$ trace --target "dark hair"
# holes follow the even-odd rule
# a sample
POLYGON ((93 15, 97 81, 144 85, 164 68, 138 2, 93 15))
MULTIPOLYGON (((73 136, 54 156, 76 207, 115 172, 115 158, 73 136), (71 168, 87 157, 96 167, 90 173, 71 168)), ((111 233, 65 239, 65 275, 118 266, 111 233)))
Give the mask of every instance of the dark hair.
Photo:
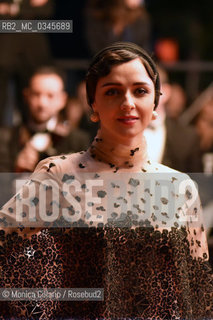
POLYGON ((94 101, 97 83, 100 78, 106 76, 110 73, 112 67, 135 59, 140 58, 149 76, 154 83, 155 91, 155 109, 157 106, 159 101, 160 91, 160 80, 156 65, 152 59, 146 51, 137 45, 133 43, 127 42, 117 42, 103 49, 95 55, 88 69, 86 76, 86 81, 87 101, 91 107, 94 101))
POLYGON ((64 70, 59 68, 55 66, 51 66, 47 65, 49 66, 40 66, 39 68, 35 69, 33 73, 31 75, 28 82, 30 84, 31 81, 34 76, 39 75, 56 75, 62 80, 64 89, 65 89, 66 85, 66 80, 67 82, 66 75, 66 74, 64 70))

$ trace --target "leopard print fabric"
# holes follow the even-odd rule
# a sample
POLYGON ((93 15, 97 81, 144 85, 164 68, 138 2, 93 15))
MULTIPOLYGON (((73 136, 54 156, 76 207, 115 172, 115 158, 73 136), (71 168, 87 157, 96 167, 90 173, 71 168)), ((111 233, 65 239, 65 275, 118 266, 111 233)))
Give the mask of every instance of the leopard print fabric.
POLYGON ((182 198, 178 192, 179 174, 173 171, 169 172, 166 179, 171 190, 170 195, 161 193, 158 202, 154 194, 156 187, 163 183, 162 177, 156 174, 166 168, 162 166, 154 166, 150 163, 143 169, 141 178, 132 174, 119 177, 119 172, 112 169, 113 175, 103 174, 103 163, 96 167, 96 172, 89 174, 91 160, 86 153, 59 157, 42 162, 23 189, 4 206, 1 215, 1 224, 4 228, 0 232, 1 287, 16 288, 104 288, 104 301, 20 301, 0 302, 0 310, 1 319, 138 319, 145 320, 180 319, 201 320, 213 319, 213 275, 208 260, 208 253, 201 215, 199 198, 190 205, 193 191, 187 190, 182 198), (47 212, 50 217, 54 205, 66 208, 73 217, 77 208, 82 212, 81 218, 63 225, 60 221, 49 223, 48 228, 36 222, 31 229, 26 222, 29 213, 26 207, 22 214, 23 220, 18 229, 13 224, 17 202, 21 206, 24 198, 29 208, 35 207, 37 218, 40 199, 38 190, 47 191, 47 212), (46 181, 51 178, 60 185, 60 198, 58 203, 52 197, 52 189, 46 181), (97 181, 104 180, 104 186, 97 182, 94 191, 98 200, 91 195, 87 196, 89 192, 88 182, 92 177, 97 181), (72 188, 72 206, 66 194, 76 179, 82 188, 72 188), (151 171, 154 183, 148 186, 142 183, 151 171), (33 197, 26 197, 24 188, 33 189, 33 197), (129 203, 132 198, 132 209, 124 211, 125 205, 129 203), (181 213, 186 216, 190 212, 190 219, 181 219, 181 213), (169 205, 172 198, 174 200, 173 213, 169 205), (123 182, 127 188, 121 192, 123 182), (61 187, 64 182, 67 188, 61 187), (74 207, 74 198, 77 202, 74 207), (73 167, 69 168, 72 161, 73 167))

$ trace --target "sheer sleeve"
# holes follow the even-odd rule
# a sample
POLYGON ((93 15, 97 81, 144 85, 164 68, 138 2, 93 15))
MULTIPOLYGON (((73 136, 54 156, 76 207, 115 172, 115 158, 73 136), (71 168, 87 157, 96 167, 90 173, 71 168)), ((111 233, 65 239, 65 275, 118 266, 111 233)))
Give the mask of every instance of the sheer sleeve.
POLYGON ((206 233, 204 228, 202 207, 197 187, 191 179, 186 179, 187 182, 184 187, 185 202, 179 212, 179 218, 185 225, 176 244, 176 250, 174 253, 174 259, 177 266, 177 275, 179 276, 178 283, 179 281, 178 288, 181 292, 180 299, 180 305, 182 305, 182 313, 184 318, 186 314, 190 314, 190 308, 191 310, 191 316, 195 319, 211 319, 213 314, 213 275, 211 267, 208 260, 209 259, 208 248, 206 233), (182 254, 182 259, 180 258, 182 254))
POLYGON ((201 203, 198 191, 198 188, 192 180, 188 180, 190 181, 190 189, 188 185, 185 190, 185 196, 186 202, 185 200, 184 208, 186 220, 186 226, 188 235, 188 239, 190 246, 190 253, 193 258, 206 260, 209 258, 206 231, 204 228, 203 212, 201 203))
MULTIPOLYGON (((59 206, 60 199, 59 198, 59 190, 60 186, 55 172, 50 171, 49 165, 55 163, 53 162, 45 160, 40 162, 35 171, 28 180, 21 180, 23 185, 11 199, 1 208, 0 215, 0 222, 1 234, 6 236, 9 232, 11 234, 15 232, 25 237, 29 236, 35 231, 31 228, 38 228, 48 226, 48 220, 42 219, 43 217, 48 218, 48 214, 54 213, 54 207, 59 206), (54 200, 58 194, 57 203, 54 200)), ((51 221, 50 217, 49 221, 51 221)))

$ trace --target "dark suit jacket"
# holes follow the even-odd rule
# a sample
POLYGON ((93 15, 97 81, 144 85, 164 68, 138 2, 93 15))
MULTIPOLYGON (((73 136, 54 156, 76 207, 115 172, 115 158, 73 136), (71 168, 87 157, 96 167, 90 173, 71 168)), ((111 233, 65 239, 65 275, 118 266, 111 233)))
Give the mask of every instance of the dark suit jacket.
MULTIPOLYGON (((4 127, 0 127, 0 172, 14 172, 14 165, 19 152, 21 151, 24 146, 21 142, 21 130, 22 126, 16 126, 18 127, 10 128, 4 127)), ((76 130, 71 131, 68 136, 64 137, 56 135, 52 132, 48 132, 51 136, 53 147, 50 151, 43 152, 39 153, 40 159, 41 160, 47 157, 57 155, 68 153, 73 153, 88 149, 89 143, 89 137, 85 131, 78 129, 74 129, 76 130)), ((34 134, 30 133, 32 135, 34 134)))
POLYGON ((199 139, 194 129, 193 128, 184 126, 177 121, 169 118, 167 118, 165 123, 166 125, 166 142, 165 149, 162 162, 163 164, 180 171, 185 172, 202 172, 202 168, 201 153, 199 146, 199 139))

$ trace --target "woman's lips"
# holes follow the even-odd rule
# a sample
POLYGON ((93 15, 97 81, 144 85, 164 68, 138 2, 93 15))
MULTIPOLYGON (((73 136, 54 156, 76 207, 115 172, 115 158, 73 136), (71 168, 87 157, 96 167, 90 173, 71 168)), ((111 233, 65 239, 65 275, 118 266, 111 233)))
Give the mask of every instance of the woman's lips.
POLYGON ((132 116, 129 116, 125 117, 121 117, 117 119, 118 121, 124 123, 122 124, 131 125, 135 124, 138 119, 138 117, 132 116))

